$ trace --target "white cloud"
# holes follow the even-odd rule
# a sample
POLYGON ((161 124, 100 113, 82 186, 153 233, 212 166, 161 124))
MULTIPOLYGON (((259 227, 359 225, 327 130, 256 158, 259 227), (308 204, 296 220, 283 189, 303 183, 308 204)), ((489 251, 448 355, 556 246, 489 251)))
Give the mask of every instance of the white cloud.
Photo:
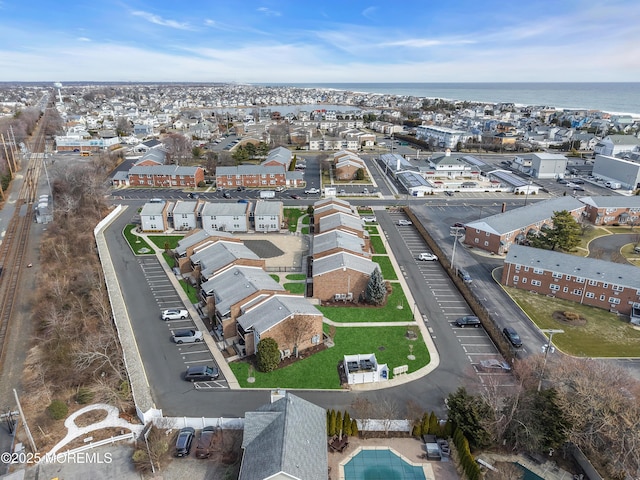
POLYGON ((87 37, 79 37, 78 36, 77 41, 84 42, 91 42, 91 39, 87 37))
POLYGON ((281 13, 278 11, 272 10, 266 7, 261 7, 257 9, 257 11, 268 16, 273 16, 277 17, 281 16, 281 13))
POLYGON ((409 39, 391 42, 380 43, 378 46, 388 47, 393 46, 409 47, 420 48, 437 46, 460 45, 467 45, 476 43, 476 41, 470 40, 449 40, 427 39, 415 38, 417 39, 409 39))
POLYGON ((132 15, 140 17, 149 22, 155 24, 181 30, 193 30, 193 27, 186 22, 179 22, 174 20, 166 19, 154 14, 148 12, 142 11, 132 11, 132 15))
POLYGON ((370 6, 372 7, 368 7, 361 12, 362 16, 370 20, 374 18, 376 11, 377 13, 378 7, 376 6, 370 6))

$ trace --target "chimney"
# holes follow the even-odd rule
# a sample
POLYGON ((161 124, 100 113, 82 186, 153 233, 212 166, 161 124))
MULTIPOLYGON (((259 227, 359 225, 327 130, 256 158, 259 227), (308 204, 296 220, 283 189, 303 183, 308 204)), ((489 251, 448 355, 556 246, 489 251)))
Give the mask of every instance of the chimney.
POLYGON ((506 202, 503 202, 502 204, 501 213, 504 213, 506 210, 506 206, 507 206, 506 202))

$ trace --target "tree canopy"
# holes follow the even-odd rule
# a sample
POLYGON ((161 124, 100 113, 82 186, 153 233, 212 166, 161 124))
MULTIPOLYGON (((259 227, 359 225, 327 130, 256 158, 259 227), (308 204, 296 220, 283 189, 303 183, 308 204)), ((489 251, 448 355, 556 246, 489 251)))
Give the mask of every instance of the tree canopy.
POLYGON ((554 212, 552 219, 553 223, 553 227, 549 228, 543 228, 538 232, 528 234, 527 239, 531 247, 553 250, 574 251, 580 242, 581 230, 580 225, 567 210, 554 212))

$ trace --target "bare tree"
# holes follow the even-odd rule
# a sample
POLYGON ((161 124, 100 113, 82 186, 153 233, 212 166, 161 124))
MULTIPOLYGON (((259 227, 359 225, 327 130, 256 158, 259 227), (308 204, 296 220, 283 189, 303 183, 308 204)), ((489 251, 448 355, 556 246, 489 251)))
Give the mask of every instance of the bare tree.
POLYGON ((385 436, 388 436, 394 420, 398 418, 399 414, 398 406, 394 399, 389 397, 385 397, 375 405, 375 415, 381 422, 385 436))
POLYGON ((371 423, 374 413, 374 406, 369 400, 359 397, 351 403, 352 414, 351 417, 360 420, 360 430, 363 438, 366 438, 367 433, 371 423))
POLYGON ((284 323, 282 332, 287 346, 291 346, 296 357, 300 356, 299 355, 298 347, 305 339, 310 338, 316 333, 313 323, 313 319, 297 316, 296 317, 289 319, 284 323))
POLYGON ((172 133, 165 136, 162 140, 165 149, 166 149, 168 158, 170 163, 179 164, 192 158, 192 142, 184 135, 176 133, 172 133))

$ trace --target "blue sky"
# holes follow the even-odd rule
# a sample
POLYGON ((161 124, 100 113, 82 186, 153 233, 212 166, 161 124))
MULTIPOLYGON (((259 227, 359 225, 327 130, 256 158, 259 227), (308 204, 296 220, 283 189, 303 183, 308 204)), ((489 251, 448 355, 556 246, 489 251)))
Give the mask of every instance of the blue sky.
POLYGON ((0 0, 0 81, 168 81, 266 83, 399 82, 640 81, 640 0, 532 0, 528 1, 460 0, 343 1, 272 0, 260 1, 94 0, 90 1, 0 0))

